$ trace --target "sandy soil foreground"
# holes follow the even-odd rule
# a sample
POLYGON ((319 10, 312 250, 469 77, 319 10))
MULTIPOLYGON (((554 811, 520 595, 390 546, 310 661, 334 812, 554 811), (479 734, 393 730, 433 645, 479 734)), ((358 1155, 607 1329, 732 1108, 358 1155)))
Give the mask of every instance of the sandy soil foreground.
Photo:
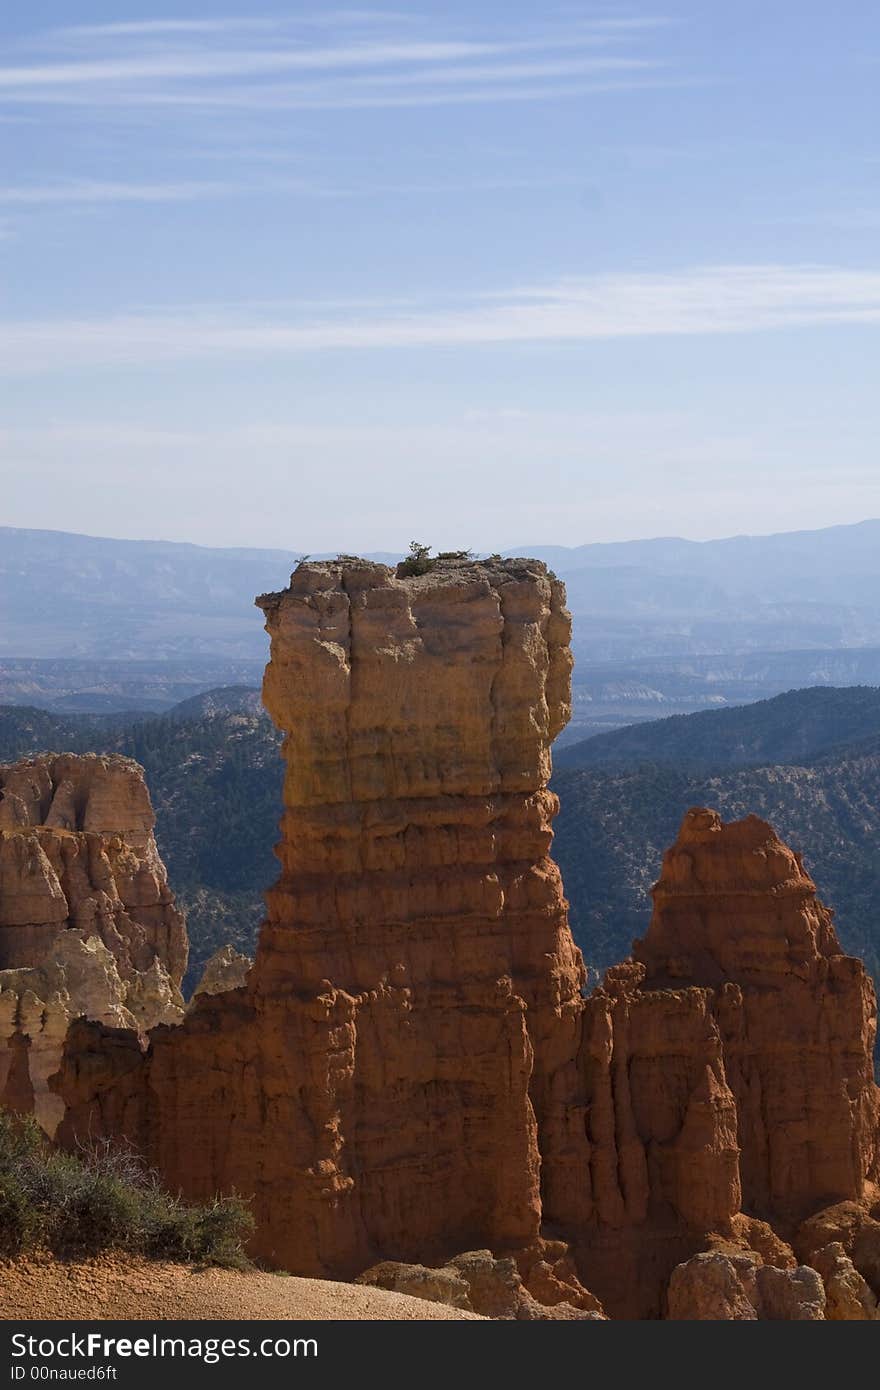
POLYGON ((0 1263, 0 1319, 66 1320, 143 1319, 190 1320, 213 1319, 419 1320, 460 1319, 481 1320, 476 1315, 403 1295, 350 1284, 256 1272, 243 1273, 212 1268, 199 1271, 184 1265, 112 1257, 74 1265, 37 1257, 0 1263))

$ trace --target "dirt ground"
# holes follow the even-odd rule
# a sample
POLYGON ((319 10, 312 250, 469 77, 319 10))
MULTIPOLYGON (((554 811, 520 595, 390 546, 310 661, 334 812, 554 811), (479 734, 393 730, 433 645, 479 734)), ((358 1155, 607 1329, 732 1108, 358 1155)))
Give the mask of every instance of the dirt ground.
POLYGON ((199 1270, 184 1265, 144 1261, 114 1256, 76 1264, 61 1263, 48 1257, 0 1262, 0 1319, 93 1320, 113 1319, 400 1320, 474 1319, 476 1315, 391 1292, 343 1283, 257 1272, 226 1271, 215 1268, 199 1270))

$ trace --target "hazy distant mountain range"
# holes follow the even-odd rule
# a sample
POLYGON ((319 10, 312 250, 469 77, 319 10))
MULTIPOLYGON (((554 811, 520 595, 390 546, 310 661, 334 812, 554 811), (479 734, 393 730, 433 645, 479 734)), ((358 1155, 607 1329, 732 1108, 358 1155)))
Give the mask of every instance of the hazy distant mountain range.
MULTIPOLYGON (((525 544, 509 552, 542 557, 564 578, 574 619, 575 713, 568 740, 666 712, 745 702, 807 684, 880 683, 880 520, 822 530, 703 542, 669 539, 564 547, 525 544)), ((253 596, 285 585, 299 555, 295 550, 215 549, 177 543, 121 541, 61 533, 0 528, 0 700, 62 710, 162 710, 190 695, 219 685, 258 684, 267 644, 253 596)), ((369 557, 391 563, 399 557, 383 552, 369 557)))
MULTIPOLYGON (((285 587, 302 552, 249 549, 216 549, 181 543, 104 539, 60 532, 0 528, 0 593, 3 599, 0 623, 0 656, 102 660, 193 659, 265 661, 266 646, 261 613, 253 606, 256 594, 285 587)), ((374 557, 391 563, 398 556, 382 555, 374 557)))
POLYGON ((32 705, 59 713, 156 713, 170 709, 188 698, 229 683, 259 687, 266 660, 225 660, 214 658, 165 658, 114 661, 83 658, 57 660, 0 656, 0 703, 32 705))
POLYGON ((671 538, 566 548, 536 546, 529 551, 552 565, 566 582, 570 608, 576 616, 577 654, 586 647, 591 662, 634 658, 880 645, 880 520, 819 530, 699 542, 671 538))

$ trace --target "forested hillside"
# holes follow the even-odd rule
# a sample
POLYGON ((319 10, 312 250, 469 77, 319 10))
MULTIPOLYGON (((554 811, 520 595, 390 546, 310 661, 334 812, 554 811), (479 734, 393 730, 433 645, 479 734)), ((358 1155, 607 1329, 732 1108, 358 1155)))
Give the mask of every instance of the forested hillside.
POLYGON ((680 766, 717 766, 799 762, 880 732, 880 689, 871 685, 842 688, 815 687, 789 691, 774 698, 730 709, 709 710, 632 725, 558 748, 553 759, 557 770, 616 764, 633 765, 643 761, 668 763, 680 766))
POLYGON ((143 765, 157 818, 156 837, 174 889, 187 917, 191 948, 187 985, 196 983, 205 960, 226 941, 251 954, 263 911, 262 892, 275 878, 277 867, 272 850, 278 836, 282 771, 279 735, 264 711, 253 712, 253 691, 242 690, 238 708, 229 692, 217 692, 211 705, 226 707, 198 718, 181 718, 185 706, 164 716, 128 722, 117 716, 55 716, 39 710, 10 706, 0 707, 0 758, 6 762, 39 751, 113 751, 133 758, 143 765))
MULTIPOLYGON (((864 689, 800 691, 740 710, 685 716, 625 730, 589 741, 615 750, 613 760, 604 752, 591 767, 559 768, 552 782, 562 801, 553 851, 562 868, 574 932, 589 964, 598 971, 624 956, 649 922, 651 882, 687 808, 700 803, 718 808, 726 819, 757 812, 802 854, 826 901, 836 909, 841 940, 880 978, 880 691, 864 689)), ((157 815, 157 837, 175 891, 186 910, 193 954, 189 980, 194 982, 206 957, 227 940, 250 953, 263 912, 262 891, 273 881, 282 774, 279 735, 249 690, 219 691, 165 715, 127 722, 122 716, 58 716, 20 707, 0 707, 0 757, 7 761, 42 750, 118 751, 143 763, 157 815)))
POLYGON ((775 765, 690 774, 666 763, 561 772, 552 783, 562 802, 554 846, 570 903, 572 928, 589 964, 601 971, 627 953, 632 939, 644 933, 651 911, 649 891, 658 874, 663 851, 672 843, 685 810, 697 804, 717 808, 725 819, 736 819, 753 812, 770 821, 782 837, 801 853, 826 902, 836 910, 839 935, 846 949, 862 956, 875 978, 880 980, 880 739, 799 765, 775 765))

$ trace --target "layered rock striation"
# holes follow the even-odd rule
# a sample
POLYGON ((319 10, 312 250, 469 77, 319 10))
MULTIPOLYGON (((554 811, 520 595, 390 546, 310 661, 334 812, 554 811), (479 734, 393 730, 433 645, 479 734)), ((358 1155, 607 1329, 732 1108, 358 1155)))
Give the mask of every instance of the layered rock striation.
POLYGON ((0 768, 0 969, 39 967, 51 961, 60 932, 73 929, 82 939, 96 935, 112 954, 122 977, 148 969, 158 959, 178 987, 186 967, 187 943, 184 920, 176 908, 154 837, 154 817, 141 767, 120 755, 45 754, 0 768))
POLYGON ((143 1033, 159 1023, 180 1021, 183 1002, 179 987, 186 964, 187 942, 183 917, 175 906, 153 834, 154 818, 141 768, 130 760, 116 756, 44 755, 0 768, 0 1103, 35 1113, 48 1133, 54 1134, 64 1114, 64 1103, 48 1085, 59 1066, 70 1020, 83 1016, 107 1025, 143 1033))
POLYGON ((698 808, 686 814, 677 841, 664 857, 649 930, 629 960, 613 968, 584 1004, 579 1058, 587 1161, 579 1176, 576 1163, 557 1185, 555 1171, 546 1176, 544 1216, 575 1236, 585 1280, 613 1313, 628 1316, 660 1316, 671 1269, 710 1244, 756 1252, 770 1267, 791 1259, 787 1246, 773 1239, 773 1229, 789 1238, 800 1220, 835 1201, 864 1199, 877 1175, 878 1097, 871 1064, 877 1017, 873 986, 861 962, 842 954, 829 914, 799 860, 757 816, 726 825, 716 812, 698 808))
POLYGON ((547 790, 551 742, 568 718, 571 658, 562 586, 536 561, 441 562, 421 576, 358 561, 301 564, 285 592, 261 598, 273 647, 263 690, 268 709, 285 735, 286 776, 278 884, 270 893, 256 960, 243 988, 197 998, 182 1029, 154 1034, 143 1082, 133 1050, 115 1049, 122 1078, 97 1078, 99 1041, 66 1068, 67 1133, 88 1124, 127 1131, 171 1183, 194 1196, 232 1185, 255 1198, 258 1254, 290 1269, 343 1276, 358 1272, 381 1256, 425 1260, 478 1246, 524 1246, 539 1235, 541 1161, 567 1163, 566 1109, 582 1003, 583 965, 569 933, 559 873, 548 854, 557 799, 547 790))
POLYGON ((861 961, 843 954, 828 909, 817 900, 816 889, 799 856, 782 843, 770 826, 755 816, 726 825, 716 812, 697 808, 686 815, 677 842, 665 856, 660 879, 653 891, 654 912, 647 936, 634 947, 634 958, 644 967, 646 991, 696 986, 707 990, 721 1046, 725 1076, 736 1103, 743 1206, 752 1213, 791 1225, 830 1202, 861 1197, 866 1179, 877 1174, 878 1098, 872 1059, 876 1030, 875 989, 861 961))

